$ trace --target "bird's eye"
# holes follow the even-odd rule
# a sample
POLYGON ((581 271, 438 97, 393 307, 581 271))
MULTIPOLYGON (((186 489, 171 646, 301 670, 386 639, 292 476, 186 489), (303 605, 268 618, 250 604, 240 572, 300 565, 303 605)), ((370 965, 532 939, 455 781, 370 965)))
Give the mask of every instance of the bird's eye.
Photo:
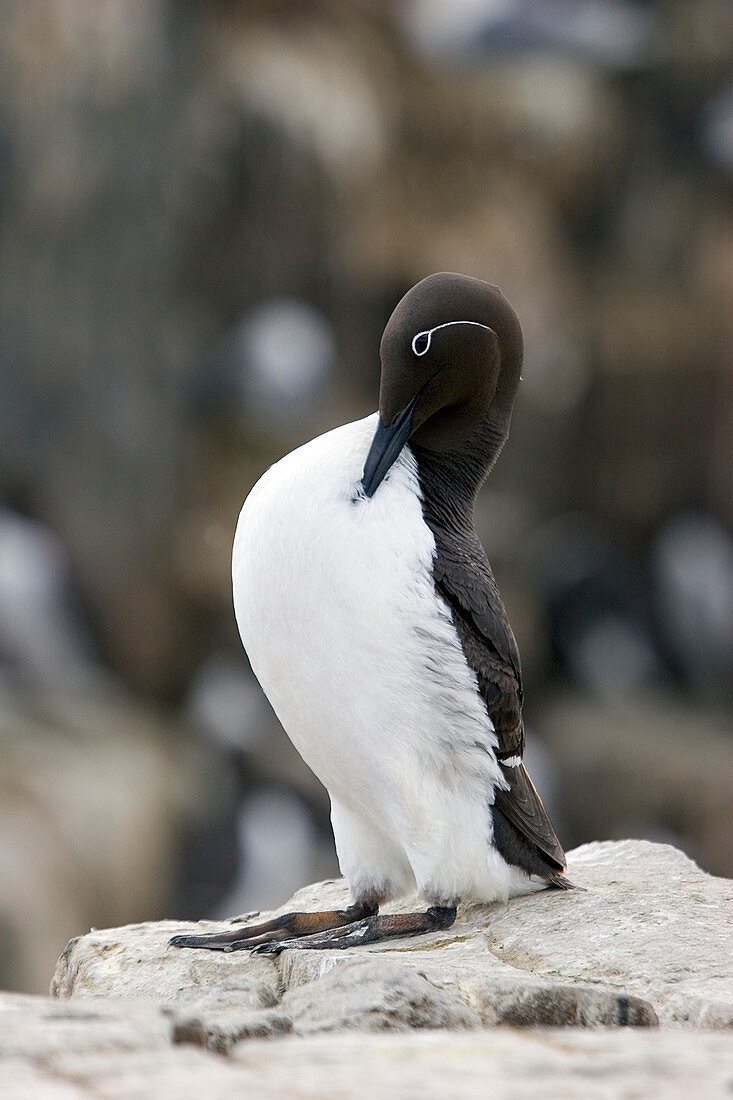
POLYGON ((417 333, 412 341, 412 350, 416 356, 423 356, 429 349, 431 341, 431 330, 427 330, 417 333))

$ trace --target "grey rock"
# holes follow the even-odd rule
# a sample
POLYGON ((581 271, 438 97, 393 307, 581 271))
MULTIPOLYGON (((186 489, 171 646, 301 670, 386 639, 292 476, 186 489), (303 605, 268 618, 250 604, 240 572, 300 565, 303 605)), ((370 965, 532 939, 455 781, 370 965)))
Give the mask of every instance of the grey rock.
POLYGON ((648 1001, 624 994, 618 995, 587 986, 527 982, 508 985, 485 983, 479 1011, 484 1024, 501 1024, 517 1027, 565 1027, 570 1026, 593 1027, 654 1027, 660 1024, 656 1013, 648 1001))
POLYGON ((170 1028, 157 1006, 145 1000, 111 999, 95 999, 93 1003, 61 1001, 52 998, 18 994, 0 993, 0 1065, 9 1057, 20 1058, 33 1057, 42 1050, 46 1058, 61 1056, 82 1056, 89 1051, 116 1050, 158 1050, 169 1045, 170 1028))
POLYGON ((108 997, 88 998, 82 1002, 60 1002, 47 997, 0 994, 0 1092, 14 1100, 113 1100, 148 1100, 153 1096, 174 1096, 179 1100, 199 1100, 210 1095, 222 1100, 253 1096, 267 1100, 286 1097, 326 1100, 361 1098, 440 1100, 477 1100, 490 1094, 498 1100, 543 1100, 552 1095, 573 1100, 616 1100, 620 1097, 662 1097, 673 1100, 702 1096, 707 1100, 729 1099, 731 1080, 731 1039, 723 1034, 678 1029, 551 1029, 421 1030, 293 1036, 277 1041, 255 1039, 235 1045, 226 1058, 190 1043, 171 1043, 170 1022, 155 1004, 108 997))
MULTIPOLYGON (((651 1027, 674 1024, 695 1028, 727 1028, 733 1020, 733 976, 730 968, 733 883, 705 874, 675 848, 639 841, 588 844, 569 854, 569 875, 582 889, 565 893, 548 891, 505 904, 466 908, 451 929, 343 951, 286 951, 275 957, 169 948, 171 934, 219 929, 222 922, 179 923, 171 921, 93 932, 70 943, 58 963, 51 992, 62 998, 141 997, 158 1003, 167 1011, 175 1040, 226 1051, 244 1038, 348 1030, 471 1028, 503 1024, 515 1027, 651 1027)), ((332 880, 301 889, 281 910, 342 907, 349 896, 343 880, 332 880)), ((408 910, 410 901, 393 908, 408 910)))
POLYGON ((248 980, 245 976, 233 977, 226 975, 221 986, 215 986, 204 992, 200 987, 179 990, 162 1008, 171 1021, 171 1036, 174 1042, 189 1042, 220 1053, 228 1050, 237 1042, 245 1038, 263 1038, 286 1033, 292 1030, 292 1020, 277 1008, 278 996, 275 987, 255 979, 248 980))
POLYGON ((225 1009, 215 1006, 213 1010, 196 1004, 185 1009, 172 1011, 172 1040, 176 1043, 192 1043, 217 1053, 226 1053, 238 1042, 244 1039, 271 1038, 290 1033, 293 1028, 292 1019, 286 1014, 277 1010, 262 1011, 244 1010, 233 1008, 225 1009))
POLYGON ((569 906, 551 905, 552 897, 544 894, 530 916, 527 898, 518 899, 513 907, 499 908, 487 924, 485 933, 490 950, 508 964, 546 979, 591 983, 652 1001, 661 1021, 704 1027, 732 1027, 733 1019, 733 881, 708 875, 675 848, 641 840, 587 844, 571 853, 571 877, 586 889, 572 894, 569 906))
MULTIPOLYGON (((276 1005, 279 999, 279 977, 270 960, 220 952, 186 951, 167 947, 170 937, 181 931, 181 923, 162 921, 102 931, 95 930, 70 942, 59 960, 51 985, 51 993, 58 998, 111 996, 141 998, 166 1006, 193 1005, 199 1010, 266 1009, 276 1005)), ((195 928, 215 929, 218 925, 202 922, 195 928)))
POLYGON ((393 1029, 426 1028, 468 1028, 481 1026, 481 1017, 468 1006, 458 993, 448 992, 411 966, 380 958, 367 958, 357 955, 332 966, 323 976, 286 993, 281 1003, 294 1019, 296 1030, 302 1034, 343 1029, 375 1031, 393 1029))
POLYGON ((357 956, 325 969, 324 974, 285 993, 277 1008, 257 1012, 246 997, 238 1004, 230 992, 227 1005, 216 992, 184 1006, 168 1009, 172 1019, 174 1041, 194 1043, 213 1051, 225 1052, 242 1039, 273 1037, 291 1032, 302 1035, 343 1030, 371 1031, 449 1028, 458 1029, 481 1027, 482 1019, 458 995, 441 989, 411 967, 390 961, 357 956))

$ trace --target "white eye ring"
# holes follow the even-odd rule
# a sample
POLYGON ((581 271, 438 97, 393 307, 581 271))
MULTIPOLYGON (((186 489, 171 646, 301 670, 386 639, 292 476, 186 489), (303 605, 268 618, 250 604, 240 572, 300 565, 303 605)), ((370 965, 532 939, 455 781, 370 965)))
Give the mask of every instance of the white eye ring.
POLYGON ((430 348, 433 330, 424 330, 415 335, 412 341, 412 349, 414 354, 418 357, 425 355, 430 348), (424 338, 426 339, 425 346, 420 350, 418 350, 418 342, 424 338))
POLYGON ((413 338, 411 345, 413 353, 417 357, 422 357, 427 353, 431 346, 432 334, 437 330, 454 325, 472 325, 483 328, 490 332, 496 336, 495 332, 490 326, 474 321, 461 321, 448 322, 438 325, 431 329, 418 332, 413 338), (419 350, 417 344, 422 338, 426 339, 425 346, 419 350))

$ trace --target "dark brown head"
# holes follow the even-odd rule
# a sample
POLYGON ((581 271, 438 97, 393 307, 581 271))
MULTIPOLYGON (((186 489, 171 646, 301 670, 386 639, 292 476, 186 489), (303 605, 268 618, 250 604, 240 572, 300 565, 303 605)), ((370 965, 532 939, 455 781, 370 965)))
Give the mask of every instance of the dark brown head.
POLYGON ((498 288, 480 280, 455 273, 437 273, 421 281, 401 299, 386 326, 380 348, 382 367, 379 405, 380 423, 364 468, 363 489, 371 497, 408 439, 421 449, 441 454, 472 449, 483 472, 490 470, 507 436, 522 365, 523 341, 518 318, 498 288))

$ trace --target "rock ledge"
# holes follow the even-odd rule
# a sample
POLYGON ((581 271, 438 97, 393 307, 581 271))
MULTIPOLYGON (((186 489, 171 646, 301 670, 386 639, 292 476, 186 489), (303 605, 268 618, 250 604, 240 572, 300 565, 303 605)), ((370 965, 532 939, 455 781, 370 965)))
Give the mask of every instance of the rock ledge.
MULTIPOLYGON (((466 909, 451 930, 338 952, 288 951, 276 958, 175 949, 167 946, 171 934, 221 927, 209 921, 195 925, 169 921, 92 932, 71 942, 61 956, 52 982, 51 993, 60 998, 116 997, 156 1002, 170 1020, 173 1041, 193 1043, 224 1052, 246 1039, 350 1030, 473 1029, 502 1024, 518 1027, 668 1027, 720 1029, 733 1027, 733 979, 730 972, 733 919, 733 882, 709 876, 673 847, 641 841, 590 843, 569 854, 569 874, 583 891, 546 892, 499 905, 466 909)), ((339 879, 300 890, 280 911, 339 907, 348 901, 345 884, 339 879)))
MULTIPOLYGON (((94 932, 70 942, 58 963, 49 998, 0 993, 0 1091, 18 1100, 98 1100, 123 1096, 130 1100, 169 1095, 185 1100, 215 1095, 220 1100, 250 1095, 264 1098, 400 1098, 479 1100, 489 1091, 498 1100, 539 1100, 550 1095, 579 1100, 658 1095, 673 1100, 730 1098, 733 1084, 731 1020, 730 933, 732 883, 706 875, 675 849, 636 841, 587 845, 570 854, 570 872, 585 892, 549 893, 466 911, 450 931, 342 952, 287 952, 275 959, 167 948, 169 936, 192 926, 169 921, 94 932)), ((328 882, 302 890, 287 906, 331 906, 345 901, 344 883, 328 882)))

